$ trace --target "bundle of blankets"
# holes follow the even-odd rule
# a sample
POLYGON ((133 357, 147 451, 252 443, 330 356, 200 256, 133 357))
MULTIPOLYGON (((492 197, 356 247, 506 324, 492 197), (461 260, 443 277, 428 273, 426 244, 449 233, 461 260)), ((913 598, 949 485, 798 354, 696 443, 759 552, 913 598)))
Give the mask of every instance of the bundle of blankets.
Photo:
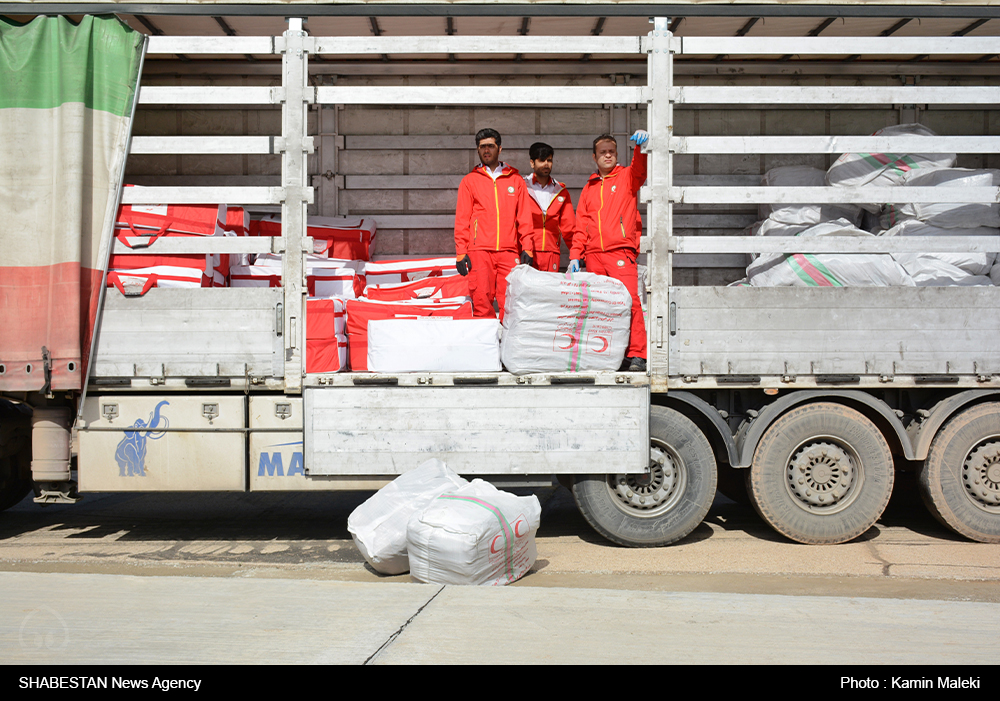
MULTIPOLYGON (((845 286, 955 286, 1000 285, 1000 263, 995 252, 947 253, 899 252, 871 254, 854 253, 770 254, 755 256, 747 269, 747 277, 733 285, 838 287, 845 286)), ((767 205, 760 207, 761 220, 749 228, 755 236, 938 236, 997 237, 1000 233, 1000 203, 984 203, 767 205)), ((841 155, 828 171, 802 166, 790 166, 773 169, 763 176, 762 185, 774 187, 835 186, 849 187, 882 186, 963 188, 1000 186, 1000 170, 955 168, 956 154, 911 154, 849 153, 841 155)), ((935 136, 934 132, 918 123, 884 128, 874 136, 908 135, 935 136)))

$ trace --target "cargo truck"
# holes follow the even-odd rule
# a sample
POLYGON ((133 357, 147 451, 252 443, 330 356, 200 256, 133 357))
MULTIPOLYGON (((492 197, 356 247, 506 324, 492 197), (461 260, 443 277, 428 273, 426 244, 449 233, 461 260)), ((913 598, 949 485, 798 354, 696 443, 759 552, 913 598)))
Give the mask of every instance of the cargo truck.
POLYGON ((124 205, 223 203, 247 207, 254 217, 281 212, 282 234, 278 238, 160 239, 143 249, 124 249, 106 226, 104 254, 284 254, 281 288, 152 289, 130 297, 108 288, 101 301, 89 363, 0 356, 0 506, 10 507, 33 485, 38 503, 73 501, 90 491, 372 490, 430 457, 439 457, 460 474, 487 478, 502 486, 565 484, 588 522, 611 542, 654 547, 683 539, 703 521, 717 491, 749 502, 772 527, 795 542, 841 543, 867 532, 883 514, 898 470, 916 472, 926 506, 946 526, 975 541, 1000 542, 1000 290, 996 286, 736 287, 750 255, 998 252, 998 237, 766 237, 747 235, 759 205, 818 203, 996 203, 997 187, 762 187, 759 176, 774 165, 828 165, 842 153, 957 153, 959 165, 997 165, 1000 76, 993 16, 985 6, 934 13, 916 37, 900 30, 908 21, 857 7, 754 6, 765 20, 737 7, 686 6, 673 17, 639 18, 595 4, 542 13, 542 6, 448 9, 430 3, 410 16, 337 14, 337 6, 310 6, 310 20, 292 19, 272 36, 261 29, 279 22, 264 4, 213 20, 198 3, 187 17, 127 15, 123 19, 149 33, 125 180, 147 187, 117 189, 124 205), (454 192, 474 153, 473 133, 485 125, 502 130, 507 157, 525 173, 527 145, 542 140, 556 147, 555 177, 566 176, 575 203, 590 166, 591 139, 604 131, 619 135, 620 154, 633 128, 649 130, 649 177, 641 193, 649 360, 648 373, 310 373, 305 371, 307 214, 375 216, 386 255, 450 255, 454 192), (940 136, 869 136, 884 126, 912 122, 929 123, 940 136))

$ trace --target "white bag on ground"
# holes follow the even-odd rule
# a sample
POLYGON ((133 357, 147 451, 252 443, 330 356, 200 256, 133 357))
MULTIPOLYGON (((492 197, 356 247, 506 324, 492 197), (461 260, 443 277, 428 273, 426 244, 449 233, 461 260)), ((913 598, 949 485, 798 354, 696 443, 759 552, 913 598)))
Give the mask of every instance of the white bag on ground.
POLYGON ((454 319, 443 317, 425 317, 410 319, 372 320, 368 322, 368 370, 374 372, 500 372, 501 368, 499 347, 500 325, 496 319, 454 319))
POLYGON ((348 518, 348 528, 358 549, 373 568, 384 574, 404 574, 410 568, 407 553, 407 525, 410 517, 424 508, 438 496, 468 484, 467 480, 457 475, 440 460, 432 459, 423 463, 418 467, 399 476, 354 510, 348 518))
MULTIPOLYGON (((746 268, 750 285, 757 287, 793 286, 820 287, 874 286, 913 286, 914 282, 903 267, 888 254, 837 253, 805 254, 764 254, 746 268)), ((817 225, 803 232, 800 236, 836 236, 869 237, 873 235, 854 227, 848 220, 838 220, 817 225)))
POLYGON ((480 479, 475 479, 466 486, 436 498, 424 509, 410 518, 407 529, 407 543, 411 576, 418 581, 430 583, 498 586, 516 581, 530 570, 537 556, 535 535, 540 523, 541 507, 536 496, 519 497, 503 491, 480 479))
POLYGON ((618 370, 628 346, 631 320, 631 295, 624 284, 610 277, 589 273, 564 274, 539 271, 527 266, 518 266, 509 274, 501 346, 501 360, 508 371, 515 374, 539 372, 564 372, 618 370))

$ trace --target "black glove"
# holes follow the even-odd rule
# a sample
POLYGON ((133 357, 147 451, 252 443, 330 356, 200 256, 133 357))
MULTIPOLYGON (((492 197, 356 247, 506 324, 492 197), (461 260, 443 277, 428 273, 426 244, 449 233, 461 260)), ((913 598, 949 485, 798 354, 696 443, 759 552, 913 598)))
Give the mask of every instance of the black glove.
POLYGON ((533 256, 526 251, 522 251, 520 255, 520 264, 529 266, 534 267, 534 261, 533 256))
POLYGON ((467 276, 472 268, 472 263, 470 257, 466 254, 463 258, 457 261, 456 266, 457 271, 463 276, 467 276))

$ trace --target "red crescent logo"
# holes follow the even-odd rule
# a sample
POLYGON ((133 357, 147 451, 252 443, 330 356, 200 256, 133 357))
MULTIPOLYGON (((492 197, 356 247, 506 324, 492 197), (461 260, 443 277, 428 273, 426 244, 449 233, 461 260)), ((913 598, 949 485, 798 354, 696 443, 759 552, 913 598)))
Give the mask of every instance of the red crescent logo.
POLYGON ((572 335, 568 334, 560 334, 570 339, 569 345, 565 346, 559 346, 560 349, 565 350, 571 349, 576 343, 576 339, 572 335))
POLYGON ((599 353, 603 353, 608 349, 609 345, 608 340, 603 337, 597 336, 596 339, 602 343, 602 347, 593 352, 599 353))
POLYGON ((494 554, 498 552, 496 548, 496 544, 497 540, 502 538, 502 535, 497 535, 491 542, 490 548, 490 552, 494 554))
POLYGON ((514 523, 514 533, 516 537, 521 537, 527 534, 529 529, 525 520, 524 519, 520 519, 514 523))

